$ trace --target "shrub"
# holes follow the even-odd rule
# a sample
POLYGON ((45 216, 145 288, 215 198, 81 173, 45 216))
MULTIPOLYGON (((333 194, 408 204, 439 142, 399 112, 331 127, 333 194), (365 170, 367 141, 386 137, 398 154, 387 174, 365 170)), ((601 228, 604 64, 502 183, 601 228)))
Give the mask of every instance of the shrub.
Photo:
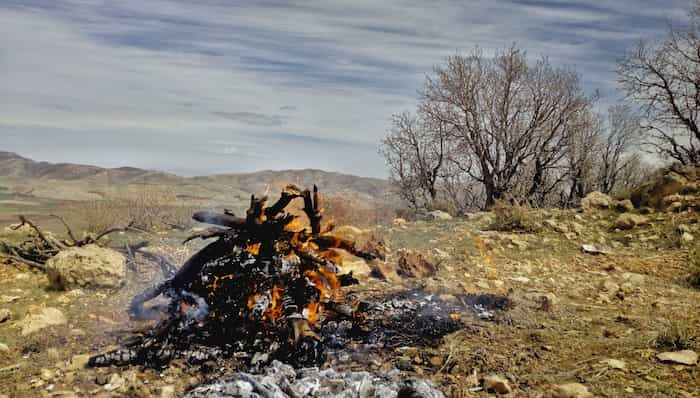
POLYGON ((682 325, 678 322, 672 322, 668 327, 661 331, 652 342, 652 347, 663 350, 674 350, 674 351, 694 348, 697 344, 697 336, 693 334, 689 328, 682 325))
POLYGON ((77 210, 84 221, 86 230, 93 233, 97 233, 111 227, 124 226, 132 222, 135 228, 150 231, 173 228, 187 228, 192 225, 191 215, 198 209, 196 205, 179 200, 175 193, 167 189, 155 187, 145 187, 145 188, 105 197, 101 199, 79 203, 77 210))
POLYGON ((538 232, 540 229, 533 216, 530 209, 519 205, 512 205, 498 200, 491 210, 494 216, 490 229, 498 231, 519 232, 538 232))

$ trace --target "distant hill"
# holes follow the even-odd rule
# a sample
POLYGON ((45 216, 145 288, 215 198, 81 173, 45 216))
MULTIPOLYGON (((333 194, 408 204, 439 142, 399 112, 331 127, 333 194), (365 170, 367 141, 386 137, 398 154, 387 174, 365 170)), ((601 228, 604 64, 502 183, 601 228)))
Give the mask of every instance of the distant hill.
POLYGON ((311 169, 274 171, 270 170, 241 174, 227 174, 192 177, 184 177, 162 172, 129 167, 109 168, 68 163, 53 163, 32 160, 13 153, 0 151, 0 186, 5 186, 16 192, 39 197, 85 200, 99 198, 112 191, 122 189, 137 189, 145 185, 163 187, 174 191, 183 198, 204 199, 219 203, 238 202, 245 200, 251 193, 261 194, 267 190, 274 196, 285 184, 294 183, 301 187, 309 187, 316 183, 325 194, 343 194, 356 199, 379 201, 385 200, 390 191, 390 183, 385 180, 311 169))

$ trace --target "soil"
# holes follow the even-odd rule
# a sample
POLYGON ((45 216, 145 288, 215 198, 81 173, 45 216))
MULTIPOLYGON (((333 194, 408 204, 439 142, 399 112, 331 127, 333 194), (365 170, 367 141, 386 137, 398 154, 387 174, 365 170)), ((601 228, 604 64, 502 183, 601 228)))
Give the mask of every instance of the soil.
MULTIPOLYGON (((367 363, 331 364, 335 367, 385 369, 398 368, 407 375, 428 378, 440 386, 448 397, 477 397, 494 395, 482 389, 482 378, 494 374, 506 379, 513 391, 511 397, 546 397, 556 384, 581 383, 597 397, 700 397, 700 365, 689 366, 659 362, 656 353, 684 349, 700 351, 700 291, 687 284, 687 277, 694 269, 692 253, 700 248, 700 216, 697 212, 648 214, 650 223, 625 232, 611 229, 618 212, 581 213, 575 210, 539 210, 531 212, 536 221, 551 220, 535 233, 492 232, 493 213, 472 214, 466 220, 422 221, 376 226, 363 232, 358 241, 381 237, 386 243, 388 256, 384 268, 396 267, 399 249, 411 249, 438 266, 436 274, 418 279, 394 277, 384 281, 370 277, 370 269, 358 262, 350 264, 361 283, 352 289, 368 295, 404 290, 420 284, 445 300, 455 300, 464 293, 507 295, 514 305, 498 323, 465 319, 465 328, 449 335, 436 347, 398 347, 367 363), (582 243, 609 248, 609 255, 592 255, 581 252, 582 243), (695 241, 681 240, 678 225, 687 225, 695 241)), ((8 351, 0 351, 0 396, 22 397, 121 396, 175 396, 198 384, 235 371, 236 361, 192 367, 179 361, 160 371, 135 367, 86 369, 72 365, 73 356, 99 353, 113 348, 133 330, 150 324, 129 321, 125 311, 128 300, 144 287, 162 277, 158 265, 145 263, 130 271, 125 286, 118 290, 83 290, 68 292, 48 290, 46 276, 22 264, 0 264, 0 309, 10 309, 12 318, 0 324, 0 343, 7 345, 8 351), (68 320, 68 324, 50 327, 25 337, 14 324, 23 318, 31 305, 59 308, 68 320)), ((202 243, 180 244, 187 232, 169 231, 158 234, 117 236, 118 240, 138 241, 146 237, 153 242, 151 248, 181 262, 202 243)))

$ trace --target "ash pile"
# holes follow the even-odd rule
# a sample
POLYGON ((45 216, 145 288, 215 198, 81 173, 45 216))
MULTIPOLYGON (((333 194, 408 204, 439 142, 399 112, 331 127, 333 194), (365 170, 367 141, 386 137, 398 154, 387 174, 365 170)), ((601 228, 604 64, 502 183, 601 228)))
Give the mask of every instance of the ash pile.
POLYGON ((232 377, 195 388, 186 394, 184 398, 286 398, 295 397, 328 398, 336 397, 345 398, 402 398, 406 397, 419 398, 444 398, 444 394, 428 381, 413 379, 401 379, 399 372, 395 370, 379 375, 363 371, 353 371, 339 372, 333 369, 305 368, 298 370, 274 360, 261 374, 240 373, 232 377))

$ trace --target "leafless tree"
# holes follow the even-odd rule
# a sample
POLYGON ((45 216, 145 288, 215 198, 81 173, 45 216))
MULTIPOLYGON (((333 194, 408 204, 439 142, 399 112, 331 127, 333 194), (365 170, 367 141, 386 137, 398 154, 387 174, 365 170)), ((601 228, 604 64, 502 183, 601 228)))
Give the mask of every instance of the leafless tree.
POLYGON ((603 124, 603 119, 600 115, 592 113, 581 114, 575 127, 571 129, 567 138, 566 153, 566 176, 568 180, 568 191, 565 195, 561 204, 567 206, 577 205, 580 199, 593 190, 596 184, 598 166, 600 161, 599 155, 602 150, 603 124))
POLYGON ((639 166, 639 155, 635 149, 641 137, 639 117, 627 106, 618 105, 610 108, 607 115, 607 131, 604 137, 600 137, 602 142, 597 190, 607 194, 611 193, 623 183, 623 177, 629 177, 634 171, 629 169, 639 166))
POLYGON ((464 168, 471 178, 482 184, 485 197, 485 206, 490 207, 497 200, 505 198, 507 193, 516 191, 516 181, 524 175, 523 171, 529 164, 533 168, 526 195, 537 199, 545 197, 556 183, 551 178, 553 170, 559 167, 565 154, 566 136, 574 116, 590 107, 591 100, 582 93, 576 73, 552 67, 546 58, 529 65, 525 52, 512 46, 489 59, 478 48, 467 56, 456 55, 448 58, 446 64, 435 67, 434 76, 427 77, 418 109, 426 118, 445 126, 462 158, 461 163, 468 163, 474 167, 464 168))
POLYGON ((389 169, 391 180, 397 188, 397 193, 416 210, 430 208, 436 200, 437 194, 437 185, 441 170, 445 162, 446 144, 446 132, 443 124, 437 123, 414 116, 409 113, 393 115, 392 128, 388 136, 383 140, 380 152, 384 157, 389 169))
POLYGON ((696 5, 690 16, 689 25, 681 29, 671 28, 667 38, 658 43, 640 42, 620 63, 618 69, 619 81, 627 96, 642 106, 644 113, 643 126, 650 132, 645 143, 662 155, 667 156, 684 164, 700 162, 700 129, 697 124, 700 113, 700 2, 696 1, 696 5))

